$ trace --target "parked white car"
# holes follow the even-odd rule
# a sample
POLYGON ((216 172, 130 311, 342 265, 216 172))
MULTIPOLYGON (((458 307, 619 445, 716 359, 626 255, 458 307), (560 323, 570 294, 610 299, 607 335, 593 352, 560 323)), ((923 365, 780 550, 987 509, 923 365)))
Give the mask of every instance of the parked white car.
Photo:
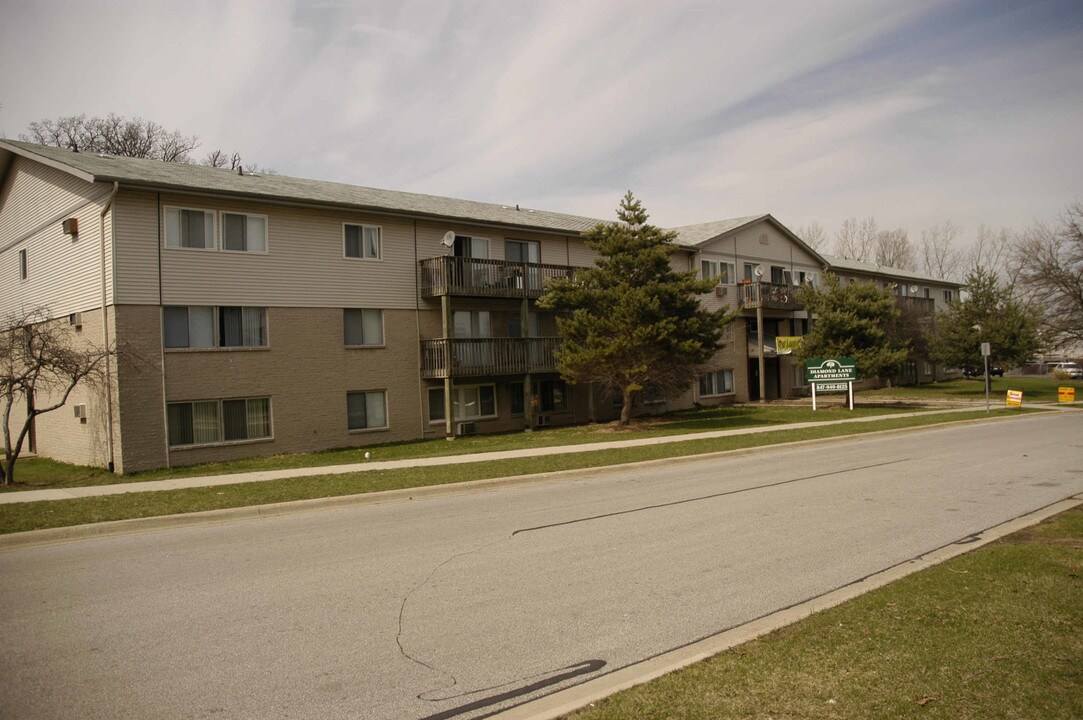
POLYGON ((1070 378, 1075 380, 1079 379, 1083 379, 1083 370, 1078 363, 1072 362, 1057 362, 1059 363, 1052 364, 1049 369, 1051 374, 1055 373, 1058 369, 1067 374, 1070 378))

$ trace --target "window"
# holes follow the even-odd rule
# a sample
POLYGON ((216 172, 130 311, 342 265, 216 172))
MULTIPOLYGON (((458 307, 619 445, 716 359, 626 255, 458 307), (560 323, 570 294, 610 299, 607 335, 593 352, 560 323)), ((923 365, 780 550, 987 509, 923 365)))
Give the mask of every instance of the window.
MULTIPOLYGON (((563 380, 546 380, 533 383, 533 392, 534 412, 546 413, 551 412, 558 412, 567 410, 567 395, 566 386, 563 380)), ((510 384, 511 402, 511 415, 524 415, 524 382, 514 382, 510 384)))
POLYGON ((165 230, 166 234, 166 247, 174 248, 215 249, 214 227, 214 212, 194 209, 166 208, 165 212, 166 220, 165 230))
POLYGON ((271 438, 270 398, 249 398, 244 399, 215 400, 173 403, 167 403, 168 441, 170 447, 175 447, 271 438))
POLYGON ((701 271, 703 279, 716 278, 718 283, 722 285, 733 284, 736 280, 734 268, 734 264, 730 263, 711 260, 701 260, 701 271))
POLYGON ((756 274, 756 271, 759 266, 753 263, 744 263, 743 268, 743 280, 751 282, 759 280, 756 274))
MULTIPOLYGON (((495 386, 491 385, 459 386, 454 386, 452 390, 452 400, 454 408, 453 417, 455 421, 463 421, 496 417, 495 386)), ((445 420, 444 399, 442 386, 428 389, 429 411, 429 422, 440 422, 445 420)))
POLYGON ((730 369, 713 372, 700 376, 699 385, 699 392, 701 397, 715 396, 724 394, 733 393, 733 371, 730 369))
POLYGON ((461 257, 485 259, 489 258, 489 239, 456 235, 455 238, 452 252, 455 257, 461 257))
POLYGON ((453 311, 455 338, 491 338, 491 316, 489 311, 453 311))
POLYGON ((949 303, 953 302, 954 298, 954 291, 949 289, 945 289, 941 292, 943 292, 943 299, 945 303, 949 303))
POLYGON ((924 288, 923 289, 923 296, 926 300, 931 298, 931 292, 930 288, 926 287, 924 288))
POLYGON ((505 247, 505 259, 510 262, 529 263, 540 263, 540 242, 534 241, 506 240, 505 247))
POLYGON ((194 349, 248 347, 265 347, 267 343, 266 308, 257 307, 166 306, 164 310, 164 347, 169 348, 183 348, 194 349))
POLYGON ((27 249, 21 249, 18 254, 19 270, 19 277, 22 282, 28 279, 28 253, 27 249))
POLYGON ((222 250, 229 251, 263 253, 267 253, 267 220, 264 216, 222 212, 221 216, 222 250))
POLYGON ((344 255, 348 258, 371 259, 381 259, 381 227, 373 226, 349 224, 344 224, 344 255))
POLYGON ((344 312, 344 345, 349 346, 382 346, 384 342, 382 309, 356 309, 346 308, 344 312))
POLYGON ((384 429, 388 427, 386 407, 386 391, 347 392, 348 430, 384 429))
POLYGON ((775 284, 781 284, 792 285, 792 272, 784 267, 776 266, 771 266, 771 282, 775 284))

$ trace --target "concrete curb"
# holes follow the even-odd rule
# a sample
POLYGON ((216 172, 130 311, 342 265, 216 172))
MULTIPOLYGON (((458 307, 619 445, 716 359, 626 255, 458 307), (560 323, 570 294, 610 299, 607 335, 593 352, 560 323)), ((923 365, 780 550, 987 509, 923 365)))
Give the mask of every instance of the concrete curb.
POLYGON ((608 696, 688 666, 852 599, 909 575, 970 551, 1079 505, 1083 504, 1083 496, 1077 495, 1016 518, 917 557, 809 600, 685 646, 493 715, 498 720, 553 720, 608 696))
MULTIPOLYGON (((767 451, 777 448, 830 443, 845 440, 859 441, 866 437, 915 432, 928 429, 928 424, 823 438, 773 443, 752 447, 586 468, 474 480, 457 483, 282 502, 269 504, 102 522, 4 534, 0 535, 0 552, 19 548, 177 528, 201 526, 273 517, 305 512, 424 499, 504 488, 525 487, 532 485, 570 481, 585 477, 647 468, 683 462, 694 462, 767 451)), ((950 425, 959 426, 1041 417, 1041 413, 1018 416, 1004 416, 951 421, 950 425)))

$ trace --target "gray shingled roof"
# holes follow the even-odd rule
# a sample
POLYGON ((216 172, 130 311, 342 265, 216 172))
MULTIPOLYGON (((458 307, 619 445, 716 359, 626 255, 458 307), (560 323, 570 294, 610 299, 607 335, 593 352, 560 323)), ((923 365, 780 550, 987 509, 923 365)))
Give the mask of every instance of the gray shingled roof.
POLYGON ((583 232, 602 221, 596 219, 566 214, 436 196, 379 189, 277 175, 250 174, 240 175, 233 171, 202 166, 84 153, 30 143, 2 140, 0 146, 21 155, 43 158, 55 165, 59 163, 91 177, 94 182, 119 182, 125 186, 205 192, 270 200, 309 203, 389 213, 400 213, 466 222, 508 225, 574 234, 583 232))
POLYGON ((831 271, 851 272, 909 280, 914 280, 924 282, 961 286, 961 284, 954 281, 923 275, 912 271, 880 265, 870 262, 864 262, 821 253, 822 257, 827 260, 831 271))
POLYGON ((677 234, 676 242, 684 246, 693 247, 738 228, 751 223, 769 217, 765 214, 763 215, 748 216, 721 220, 705 223, 672 228, 677 234))

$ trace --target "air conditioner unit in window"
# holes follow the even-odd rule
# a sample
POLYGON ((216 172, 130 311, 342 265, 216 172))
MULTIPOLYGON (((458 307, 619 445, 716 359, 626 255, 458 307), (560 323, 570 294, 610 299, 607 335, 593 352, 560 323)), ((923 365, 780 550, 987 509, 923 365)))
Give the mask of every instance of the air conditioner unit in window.
POLYGON ((86 408, 86 404, 78 404, 73 406, 74 413, 74 417, 84 424, 87 422, 86 408))
POLYGON ((476 424, 471 422, 472 423, 459 423, 456 427, 456 435, 461 436, 472 435, 476 433, 476 424))
POLYGON ((716 297, 726 297, 728 294, 728 288, 725 286, 720 284, 715 287, 714 290, 716 297))
POLYGON ((81 313, 78 312, 69 314, 69 325, 76 329, 81 329, 82 323, 81 313))

